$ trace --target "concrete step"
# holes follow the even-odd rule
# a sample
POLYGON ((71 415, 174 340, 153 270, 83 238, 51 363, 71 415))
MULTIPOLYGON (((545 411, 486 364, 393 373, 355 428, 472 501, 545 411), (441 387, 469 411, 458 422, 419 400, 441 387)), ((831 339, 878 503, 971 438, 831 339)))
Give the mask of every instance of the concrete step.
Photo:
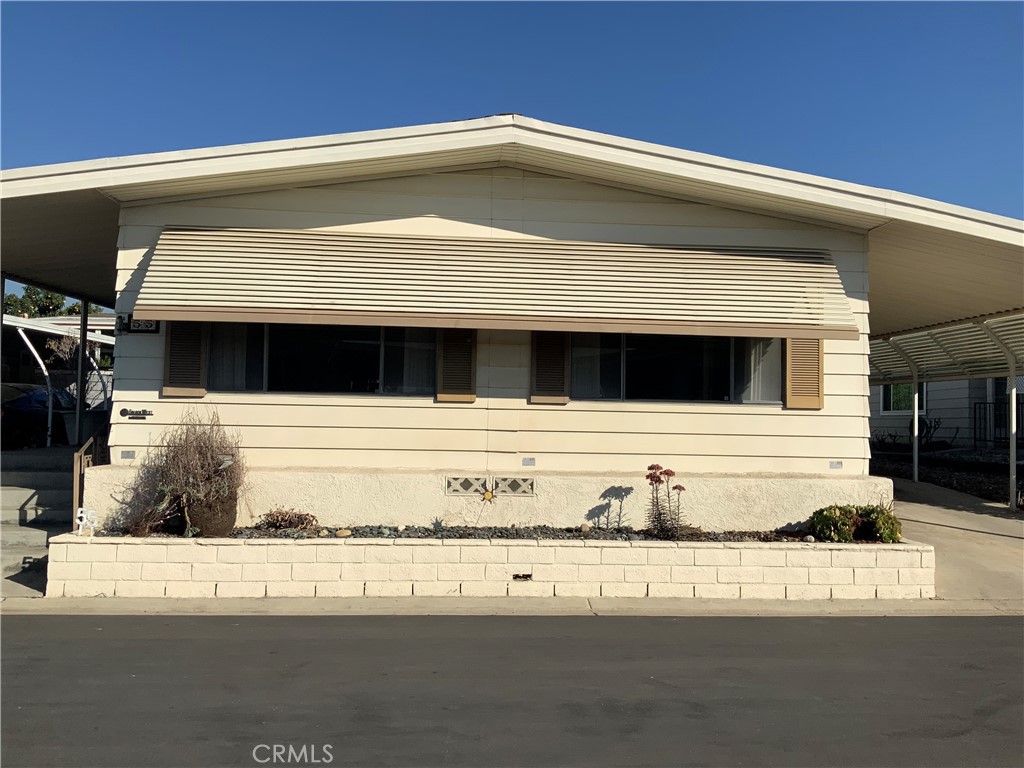
POLYGON ((26 505, 22 507, 0 509, 0 523, 4 524, 41 526, 68 525, 72 523, 74 516, 69 499, 64 503, 50 507, 43 507, 26 505))
POLYGON ((60 534, 72 531, 71 520, 63 523, 44 525, 36 524, 22 525, 6 522, 0 523, 0 547, 5 552, 10 548, 15 549, 29 547, 45 548, 49 539, 60 534))
POLYGON ((73 468, 73 457, 75 449, 68 446, 57 446, 50 448, 8 451, 0 451, 0 467, 5 472, 9 470, 42 470, 71 472, 73 468))
POLYGON ((74 516, 72 509, 72 495, 70 490, 52 490, 36 492, 31 489, 5 487, 0 490, 0 522, 18 524, 49 524, 70 523, 74 516))
POLYGON ((46 559, 47 551, 45 547, 4 547, 0 551, 0 562, 2 562, 2 579, 0 579, 0 597, 41 597, 45 589, 47 560, 46 559))
POLYGON ((5 490, 9 487, 31 489, 39 491, 48 490, 70 490, 73 485, 73 473, 65 470, 10 470, 4 469, 0 474, 0 484, 5 490))
POLYGON ((24 546, 10 547, 4 546, 0 552, 0 563, 4 577, 21 571, 26 567, 47 556, 47 546, 24 546))
POLYGON ((10 485, 4 484, 0 489, 0 509, 21 509, 25 507, 41 507, 46 508, 63 506, 71 510, 72 490, 72 479, 68 476, 66 484, 55 488, 39 487, 31 485, 10 485))
POLYGON ((21 509, 31 507, 36 507, 47 509, 58 507, 70 508, 72 504, 72 487, 69 480, 68 486, 60 488, 36 488, 29 486, 4 485, 0 490, 0 509, 21 509))

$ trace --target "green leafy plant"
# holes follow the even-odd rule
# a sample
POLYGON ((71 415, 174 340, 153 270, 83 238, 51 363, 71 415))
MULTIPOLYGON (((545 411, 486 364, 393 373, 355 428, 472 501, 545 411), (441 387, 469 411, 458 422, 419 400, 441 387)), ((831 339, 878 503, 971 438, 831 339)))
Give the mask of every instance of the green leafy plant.
POLYGON ((832 505, 816 511, 812 514, 809 523, 811 533, 820 541, 847 543, 855 541, 879 541, 889 543, 895 543, 900 541, 902 530, 901 524, 889 508, 879 505, 858 506, 854 505, 832 505))
POLYGON ((839 542, 854 542, 854 532, 860 523, 857 507, 850 505, 833 505, 815 511, 810 518, 810 529, 815 538, 822 541, 839 542))
POLYGON ((872 506, 861 507, 860 515, 862 522, 855 534, 856 538, 864 540, 875 540, 887 543, 896 543, 901 540, 902 524, 889 508, 876 505, 872 506))

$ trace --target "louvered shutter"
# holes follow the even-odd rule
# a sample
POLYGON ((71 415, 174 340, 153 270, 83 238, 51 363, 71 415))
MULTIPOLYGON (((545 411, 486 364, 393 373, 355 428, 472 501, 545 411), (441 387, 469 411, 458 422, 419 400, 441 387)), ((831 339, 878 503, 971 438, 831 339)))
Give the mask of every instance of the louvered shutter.
POLYGON ((538 332, 532 333, 532 361, 530 402, 538 404, 563 404, 569 401, 569 334, 564 332, 538 332))
POLYGON ((165 378, 162 395, 174 397, 203 397, 206 393, 206 364, 208 329, 205 323, 185 322, 168 322, 165 326, 165 378))
POLYGON ((443 329, 438 332, 437 391, 437 400, 443 402, 474 402, 476 398, 475 388, 476 378, 476 331, 471 329, 443 329))
POLYGON ((786 408, 821 410, 824 406, 823 341, 819 339, 786 339, 786 408))

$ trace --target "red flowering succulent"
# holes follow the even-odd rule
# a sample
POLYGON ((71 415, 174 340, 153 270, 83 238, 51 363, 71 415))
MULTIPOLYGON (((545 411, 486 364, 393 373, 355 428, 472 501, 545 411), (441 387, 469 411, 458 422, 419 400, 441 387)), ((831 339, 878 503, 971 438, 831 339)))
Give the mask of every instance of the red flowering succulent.
POLYGON ((672 478, 676 477, 676 472, 669 468, 665 468, 658 464, 651 464, 645 477, 650 485, 651 493, 648 511, 648 528, 659 538, 673 539, 677 537, 680 529, 683 525, 680 493, 686 490, 684 486, 678 483, 669 487, 672 478), (660 490, 660 485, 666 485, 664 496, 660 490), (676 498, 672 498, 672 491, 676 491, 676 498))

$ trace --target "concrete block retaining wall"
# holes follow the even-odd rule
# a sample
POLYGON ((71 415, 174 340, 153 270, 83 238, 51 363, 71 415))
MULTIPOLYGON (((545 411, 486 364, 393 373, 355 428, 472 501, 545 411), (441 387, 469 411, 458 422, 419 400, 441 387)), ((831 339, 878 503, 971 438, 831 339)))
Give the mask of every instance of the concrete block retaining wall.
POLYGON ((121 596, 126 597, 293 597, 415 596, 661 597, 784 599, 934 598, 934 548, 916 543, 887 544, 631 542, 586 540, 362 539, 195 539, 78 537, 69 533, 50 540, 47 597, 121 596))

